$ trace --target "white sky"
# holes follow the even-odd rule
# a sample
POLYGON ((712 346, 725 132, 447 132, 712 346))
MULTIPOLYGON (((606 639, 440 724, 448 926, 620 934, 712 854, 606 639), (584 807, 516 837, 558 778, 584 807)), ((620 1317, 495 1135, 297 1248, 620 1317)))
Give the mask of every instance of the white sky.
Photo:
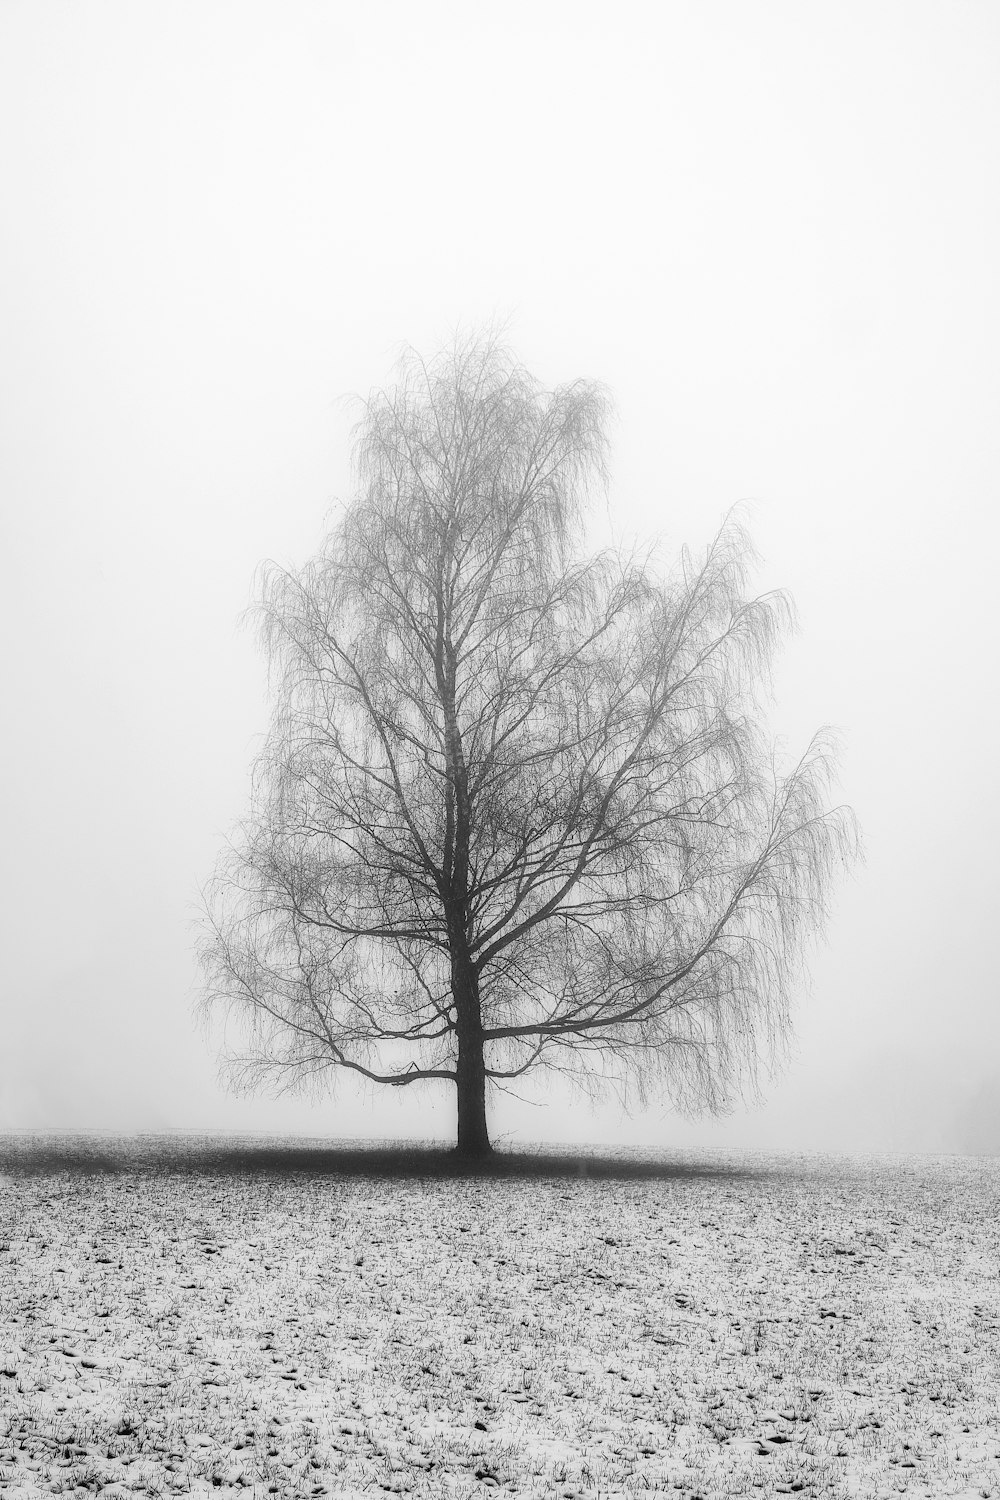
POLYGON ((774 724, 795 749, 823 722, 844 731, 843 790, 865 827, 869 862, 843 886, 800 1007, 796 1056, 761 1108, 691 1125, 660 1107, 626 1120, 552 1095, 546 1108, 498 1100, 496 1138, 894 1150, 1000 1150, 1000 989, 996 975, 998 792, 997 498, 1000 475, 1000 9, 986 0, 623 4, 339 4, 5 0, 0 12, 0 475, 3 557, 3 960, 0 1128, 223 1128, 331 1135, 451 1135, 453 1097, 340 1093, 323 1104, 230 1098, 216 1084, 213 1052, 193 1023, 195 903, 225 832, 245 809, 250 758, 267 721, 263 668, 238 620, 263 557, 299 562, 319 543, 330 505, 349 491, 347 395, 386 382, 400 341, 433 353, 456 325, 509 316, 513 348, 547 382, 591 375, 610 384, 618 405, 612 499, 594 529, 703 544, 732 502, 750 497, 763 586, 790 587, 802 625, 780 662, 774 724))

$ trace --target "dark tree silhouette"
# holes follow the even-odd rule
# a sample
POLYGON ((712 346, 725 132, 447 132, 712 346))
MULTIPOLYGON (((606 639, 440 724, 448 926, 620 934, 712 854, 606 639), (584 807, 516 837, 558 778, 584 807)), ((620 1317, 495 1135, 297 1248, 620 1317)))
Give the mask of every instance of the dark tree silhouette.
POLYGON ((298 1085, 340 1068, 393 1087, 437 1079, 457 1087, 459 1152, 488 1153, 488 1085, 546 1066, 589 1082, 631 1076, 644 1094, 664 1088, 681 1107, 719 1109, 789 1030, 789 990, 804 938, 821 924, 832 869, 855 849, 850 812, 825 808, 831 749, 822 736, 781 776, 761 732, 758 690, 789 607, 783 595, 747 596, 748 542, 731 520, 697 562, 685 552, 669 578, 634 557, 581 553, 582 496, 604 469, 607 400, 599 387, 580 381, 547 393, 493 340, 458 345, 430 365, 410 356, 397 386, 365 403, 357 450, 358 494, 320 553, 299 572, 266 568, 261 609, 265 641, 278 671, 274 725, 256 767, 252 815, 219 864, 208 898, 206 1005, 234 1007, 246 1024, 247 1051, 234 1061, 237 1082, 250 1087, 268 1074, 298 1085))

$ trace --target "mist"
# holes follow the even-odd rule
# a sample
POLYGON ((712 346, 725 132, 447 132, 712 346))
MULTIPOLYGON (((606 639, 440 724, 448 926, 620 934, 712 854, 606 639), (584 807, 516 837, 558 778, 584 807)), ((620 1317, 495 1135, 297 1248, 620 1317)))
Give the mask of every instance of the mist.
POLYGON ((387 1096, 340 1083, 326 1099, 232 1097, 218 1081, 215 1037, 196 1024, 195 927, 203 882, 247 802, 251 761, 269 722, 266 668, 242 619, 261 560, 305 561, 351 492, 352 396, 388 383, 402 344, 432 354, 456 330, 500 319, 519 358, 544 382, 601 379, 616 398, 610 491, 592 513, 591 540, 703 546, 740 501, 760 555, 758 588, 789 588, 800 624, 778 661, 771 724, 791 754, 825 723, 842 733, 841 791, 863 827, 867 862, 839 886, 827 933, 799 990, 796 1043, 775 1077, 723 1119, 684 1120, 669 1103, 590 1106, 566 1091, 526 1084, 493 1100, 495 1140, 792 1150, 1000 1153, 1000 1007, 991 949, 999 820, 996 586, 1000 233, 1000 16, 987 6, 727 4, 479 9, 454 5, 58 4, 37 0, 0 11, 0 151, 3 161, 0 380, 6 812, 0 880, 5 921, 0 1129, 249 1131, 341 1138, 448 1138, 454 1125, 451 1090, 387 1096))

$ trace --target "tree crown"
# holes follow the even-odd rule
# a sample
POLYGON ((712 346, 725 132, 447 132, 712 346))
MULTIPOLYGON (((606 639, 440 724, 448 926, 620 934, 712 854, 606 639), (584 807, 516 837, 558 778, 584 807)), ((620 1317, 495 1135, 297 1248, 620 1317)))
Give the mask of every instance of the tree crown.
POLYGON ((605 478, 607 394, 585 381, 546 392, 495 341, 460 343, 430 365, 410 357, 395 388, 369 398, 357 431, 358 492, 319 554, 300 570, 266 569, 260 607, 264 641, 278 672, 274 722, 256 771, 253 813, 218 869, 205 951, 209 998, 236 1007, 251 1027, 246 1079, 267 1071, 295 1083, 342 1067, 381 1083, 462 1078, 477 1056, 483 1079, 504 1080, 540 1064, 590 1080, 624 1072, 644 1089, 665 1086, 681 1105, 719 1108, 788 1030, 790 986, 804 938, 822 923, 832 868, 857 850, 851 814, 826 806, 832 758, 829 736, 818 736, 792 769, 780 774, 761 728, 760 688, 790 607, 784 595, 749 596, 750 542, 731 518, 699 560, 685 552, 666 577, 637 558, 583 550, 586 487, 605 478))

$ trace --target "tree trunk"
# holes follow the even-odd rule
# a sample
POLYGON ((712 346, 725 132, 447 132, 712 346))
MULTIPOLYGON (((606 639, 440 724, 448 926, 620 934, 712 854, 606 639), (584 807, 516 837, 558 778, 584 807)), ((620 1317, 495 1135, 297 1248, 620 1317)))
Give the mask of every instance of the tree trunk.
POLYGON ((456 1072, 458 1115, 457 1154, 467 1161, 483 1160, 492 1154, 486 1118, 486 1079, 482 1020, 478 975, 470 953, 470 923, 468 893, 470 822, 468 774, 456 709, 455 654, 449 643, 443 642, 437 670, 446 727, 448 776, 451 790, 446 805, 445 845, 449 852, 446 862, 449 888, 446 909, 451 965, 451 990, 455 1008, 458 1055, 456 1072))
POLYGON ((476 1046, 467 1039, 460 1044, 457 1074, 458 1127, 457 1152, 461 1157, 472 1160, 486 1158, 492 1155, 492 1147, 489 1139, 486 1111, 486 1078, 481 1035, 476 1046))
POLYGON ((458 1057, 456 1070, 458 1115, 457 1154, 469 1160, 484 1159, 492 1155, 486 1116, 486 1077, 482 1023, 477 978, 469 964, 453 965, 453 990, 456 1006, 458 1057))

